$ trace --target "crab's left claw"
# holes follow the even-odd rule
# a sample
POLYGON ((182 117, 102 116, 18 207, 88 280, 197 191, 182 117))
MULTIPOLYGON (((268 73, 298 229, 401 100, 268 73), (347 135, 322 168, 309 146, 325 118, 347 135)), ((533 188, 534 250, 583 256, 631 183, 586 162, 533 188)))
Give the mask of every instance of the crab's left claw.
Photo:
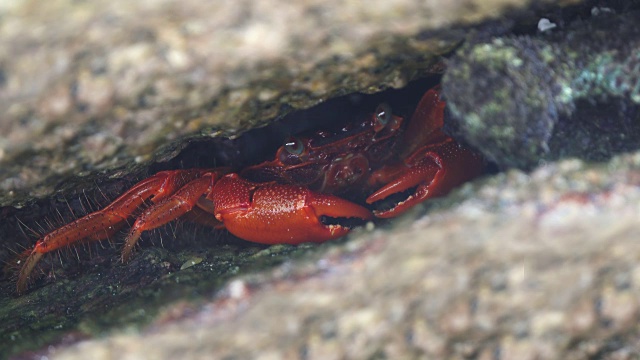
POLYGON ((475 153, 457 144, 450 138, 446 138, 440 143, 425 146, 415 151, 411 156, 401 163, 382 168, 372 175, 371 183, 386 184, 368 197, 365 202, 375 205, 376 201, 384 204, 373 212, 378 218, 388 218, 398 216, 417 204, 427 199, 444 195, 457 186, 481 174, 484 167, 484 163, 481 157, 475 153))
POLYGON ((297 244, 307 242, 321 242, 347 235, 350 230, 350 222, 360 223, 374 218, 369 210, 361 206, 335 196, 313 192, 304 187, 271 183, 254 183, 243 179, 236 174, 231 174, 222 178, 216 186, 210 198, 215 205, 215 217, 224 224, 225 228, 237 237, 254 242, 268 244, 297 244))

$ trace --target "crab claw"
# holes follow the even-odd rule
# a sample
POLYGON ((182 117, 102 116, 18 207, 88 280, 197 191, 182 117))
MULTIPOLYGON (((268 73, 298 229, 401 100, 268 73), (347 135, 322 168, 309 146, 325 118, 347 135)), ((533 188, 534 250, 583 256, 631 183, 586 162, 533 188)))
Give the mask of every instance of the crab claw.
MULTIPOLYGON (((369 205, 386 199, 391 201, 390 199, 394 194, 397 199, 402 194, 406 195, 403 199, 394 201, 390 208, 382 210, 374 210, 374 214, 380 218, 388 218, 398 216, 417 204, 433 196, 433 185, 439 183, 438 178, 439 172, 443 171, 433 158, 426 158, 410 167, 404 166, 405 171, 390 182, 369 196, 366 201, 369 205)), ((392 171, 396 172, 397 168, 392 171)))
POLYGON ((254 183, 243 179, 236 174, 230 174, 219 180, 208 199, 213 201, 215 208, 214 214, 219 221, 223 222, 228 231, 240 238, 254 242, 268 244, 284 243, 293 244, 308 242, 322 242, 343 236, 350 231, 349 222, 355 221, 360 224, 374 217, 368 209, 340 198, 311 191, 303 187, 271 183, 254 183))
POLYGON ((480 156, 450 140, 446 140, 441 143, 434 145, 428 145, 417 150, 405 161, 399 164, 383 168, 372 175, 372 181, 387 183, 367 198, 366 203, 371 204, 381 201, 393 201, 392 207, 374 211, 375 216, 382 218, 388 218, 400 215, 419 203, 430 198, 444 195, 457 186, 477 176, 482 172, 484 164, 480 156), (398 200, 398 196, 403 198, 398 200))

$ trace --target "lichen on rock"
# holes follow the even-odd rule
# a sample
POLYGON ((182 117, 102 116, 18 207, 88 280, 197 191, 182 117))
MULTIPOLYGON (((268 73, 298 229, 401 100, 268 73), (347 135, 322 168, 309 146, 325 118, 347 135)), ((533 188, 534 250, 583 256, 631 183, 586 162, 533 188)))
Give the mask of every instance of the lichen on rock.
POLYGON ((637 119, 637 111, 640 107, 640 29, 637 25, 640 20, 640 12, 630 12, 622 14, 607 13, 578 21, 566 28, 534 35, 496 37, 486 41, 471 41, 451 60, 443 81, 443 91, 448 101, 454 131, 501 166, 530 169, 542 162, 573 155, 589 160, 603 160, 615 153, 635 149, 640 138, 640 123, 637 119))

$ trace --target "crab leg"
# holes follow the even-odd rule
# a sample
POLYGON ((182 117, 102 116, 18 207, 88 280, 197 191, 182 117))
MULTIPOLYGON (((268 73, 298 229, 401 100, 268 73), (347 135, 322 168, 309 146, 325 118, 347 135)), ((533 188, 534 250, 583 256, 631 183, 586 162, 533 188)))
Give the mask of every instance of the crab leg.
POLYGON ((204 170, 184 170, 180 171, 170 171, 160 172, 153 176, 138 183, 105 208, 87 215, 55 230, 47 234, 37 242, 33 249, 26 252, 26 257, 18 275, 17 290, 19 294, 25 290, 31 274, 37 263, 44 254, 82 240, 88 240, 92 241, 105 239, 117 232, 125 223, 127 219, 149 199, 153 202, 158 202, 170 195, 190 180, 201 175, 204 170))
POLYGON ((209 193, 220 176, 224 172, 209 172, 198 178, 191 181, 181 188, 168 198, 155 204, 147 209, 137 218, 130 231, 125 241, 125 244, 122 250, 122 258, 123 262, 128 261, 134 246, 144 231, 150 230, 161 226, 179 218, 188 213, 192 210, 202 196, 209 193))
POLYGON ((400 158, 404 158, 408 157, 424 144, 433 144, 444 137, 446 137, 441 130, 444 124, 444 110, 447 103, 440 99, 440 85, 429 90, 423 95, 404 132, 403 144, 406 146, 400 152, 400 158))

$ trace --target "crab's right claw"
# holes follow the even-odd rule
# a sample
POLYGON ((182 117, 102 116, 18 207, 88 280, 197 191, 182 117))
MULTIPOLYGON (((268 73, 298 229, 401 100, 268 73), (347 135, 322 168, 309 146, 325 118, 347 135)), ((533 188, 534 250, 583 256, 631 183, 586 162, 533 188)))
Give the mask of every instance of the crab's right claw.
POLYGON ((218 220, 223 222, 226 229, 237 237, 254 242, 268 244, 284 243, 293 244, 308 242, 322 242, 346 235, 350 230, 352 225, 363 223, 373 218, 372 213, 366 208, 335 196, 313 192, 303 187, 272 183, 260 184, 247 181, 234 174, 230 174, 220 180, 211 195, 215 208, 215 215, 218 220))

